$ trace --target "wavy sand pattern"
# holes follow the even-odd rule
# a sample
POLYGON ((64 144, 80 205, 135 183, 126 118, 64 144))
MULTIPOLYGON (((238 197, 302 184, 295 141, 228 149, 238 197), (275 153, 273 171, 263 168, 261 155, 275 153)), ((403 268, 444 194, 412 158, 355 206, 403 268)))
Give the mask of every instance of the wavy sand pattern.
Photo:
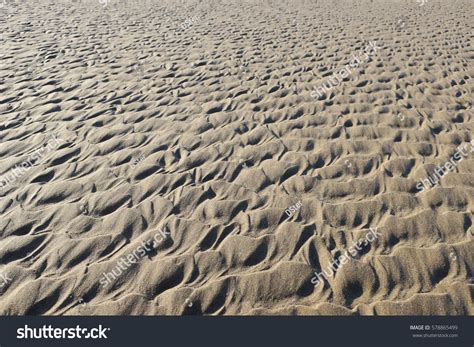
POLYGON ((468 146, 474 138, 472 0, 428 1, 421 6, 414 0, 296 1, 289 6, 269 1, 183 2, 137 1, 131 6, 115 0, 40 2, 5 1, 0 20, 0 180, 0 281, 0 314, 14 315, 33 314, 278 314, 325 315, 474 314, 474 228, 472 224, 474 201, 474 153, 470 153, 434 187, 420 192, 415 186, 451 157, 458 146, 468 146), (325 96, 313 98, 311 92, 373 40, 381 49, 325 96), (382 234, 317 287, 310 282, 315 273, 324 270, 372 227, 382 234), (107 286, 98 281, 161 230, 165 236, 107 286), (46 147, 55 136, 59 145, 46 147), (289 214, 284 210, 300 202, 289 214))

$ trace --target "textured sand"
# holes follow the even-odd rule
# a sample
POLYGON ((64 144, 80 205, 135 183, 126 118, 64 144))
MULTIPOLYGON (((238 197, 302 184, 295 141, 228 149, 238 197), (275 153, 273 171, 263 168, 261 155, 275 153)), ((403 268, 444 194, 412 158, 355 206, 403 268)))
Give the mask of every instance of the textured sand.
POLYGON ((474 152, 469 154, 433 188, 420 192, 415 185, 452 156, 457 147, 473 140, 473 4, 471 0, 429 1, 422 6, 414 0, 294 1, 288 6, 269 1, 181 2, 137 1, 128 7, 117 1, 62 1, 57 3, 7 0, 0 12, 0 175, 5 175, 56 136, 61 144, 45 150, 28 171, 0 190, 0 275, 0 314, 14 315, 33 314, 276 314, 327 315, 474 314, 474 242, 472 220, 474 204, 474 152), (327 96, 313 99, 309 93, 370 42, 375 41, 382 48, 327 96), (340 269, 324 285, 314 286, 310 279, 371 229, 376 228, 382 235, 340 269), (100 277, 160 230, 170 235, 108 286, 101 286, 100 277), (290 217, 284 210, 300 202, 290 217))

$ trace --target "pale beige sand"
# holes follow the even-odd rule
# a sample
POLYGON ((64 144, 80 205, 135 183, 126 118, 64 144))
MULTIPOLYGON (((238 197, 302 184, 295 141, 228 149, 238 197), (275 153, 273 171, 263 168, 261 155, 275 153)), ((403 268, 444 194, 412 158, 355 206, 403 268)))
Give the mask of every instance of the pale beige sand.
POLYGON ((322 314, 327 315, 474 314, 474 242, 472 220, 474 201, 474 155, 470 154, 434 188, 418 193, 416 183, 432 174, 436 165, 446 162, 458 147, 474 139, 473 91, 472 0, 429 1, 422 6, 415 1, 294 1, 288 6, 268 5, 268 0, 216 3, 137 1, 129 8, 113 0, 104 7, 97 1, 56 2, 6 1, 0 20, 0 175, 4 175, 38 149, 55 133, 62 141, 59 147, 46 152, 30 170, 0 191, 0 273, 10 279, 0 289, 0 314, 322 314), (310 92, 348 62, 351 54, 361 51, 369 41, 376 41, 382 48, 327 97, 311 99, 310 92), (321 286, 314 287, 310 279, 373 227, 383 234, 321 286), (158 227, 171 235, 105 289, 99 282, 103 272, 111 271, 120 259, 154 236, 158 227), (289 217, 283 210, 301 200, 301 209, 289 217), (192 26, 174 35, 170 34, 190 17, 192 26))

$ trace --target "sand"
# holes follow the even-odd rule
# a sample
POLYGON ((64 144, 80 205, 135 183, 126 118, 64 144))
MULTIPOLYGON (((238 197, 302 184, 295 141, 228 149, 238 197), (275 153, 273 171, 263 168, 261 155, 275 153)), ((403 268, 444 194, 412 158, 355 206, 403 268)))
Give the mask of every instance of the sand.
POLYGON ((474 192, 474 155, 469 141, 474 140, 472 19, 473 1, 360 0, 271 2, 267 1, 81 1, 5 1, 0 10, 0 309, 1 315, 296 315, 474 315, 474 229, 472 225, 474 192), (373 41, 379 48, 325 95, 310 94, 373 41), (379 235, 335 268, 332 274, 315 286, 314 274, 323 272, 373 229, 379 235), (461 145, 467 153, 432 187, 420 189, 416 186, 449 160, 461 145), (112 270, 119 275, 110 280, 112 270))

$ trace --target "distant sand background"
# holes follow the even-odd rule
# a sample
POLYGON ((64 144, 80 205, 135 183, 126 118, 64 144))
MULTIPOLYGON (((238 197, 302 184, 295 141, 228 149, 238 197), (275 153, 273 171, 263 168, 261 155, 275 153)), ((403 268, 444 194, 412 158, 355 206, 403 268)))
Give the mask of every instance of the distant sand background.
POLYGON ((343 1, 121 1, 0 1, 0 279, 0 315, 195 314, 218 315, 413 315, 474 315, 474 232, 472 222, 474 203, 474 154, 469 144, 473 138, 473 2, 469 0, 343 1), (310 93, 374 40, 381 48, 326 95, 314 98, 310 93), (372 228, 382 234, 316 287, 311 280, 372 228), (468 146, 467 155, 433 187, 420 192, 416 185, 449 159, 459 146, 468 146), (132 265, 122 267, 121 275, 104 286, 100 281, 122 261, 151 241, 160 230, 165 236, 132 265))

